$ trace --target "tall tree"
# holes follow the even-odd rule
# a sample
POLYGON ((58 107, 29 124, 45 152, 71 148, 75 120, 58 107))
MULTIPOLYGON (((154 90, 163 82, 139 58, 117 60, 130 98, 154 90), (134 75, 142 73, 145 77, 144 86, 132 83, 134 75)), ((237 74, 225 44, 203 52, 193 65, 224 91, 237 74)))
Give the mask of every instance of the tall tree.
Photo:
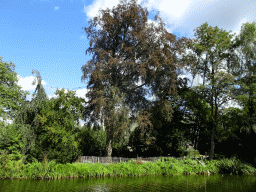
POLYGON ((40 122, 37 116, 37 114, 40 114, 40 112, 43 107, 44 103, 48 101, 49 100, 44 89, 42 85, 42 81, 41 76, 39 72, 34 70, 33 69, 32 74, 37 73, 36 78, 33 82, 32 81, 32 85, 34 85, 36 84, 36 80, 37 78, 37 85, 35 90, 32 96, 32 98, 30 102, 27 101, 23 104, 26 105, 27 103, 27 106, 18 112, 17 113, 15 120, 15 123, 19 123, 30 124, 33 128, 35 132, 36 135, 38 135, 40 124, 40 122))
POLYGON ((48 102, 48 98, 42 85, 42 81, 41 76, 39 72, 34 70, 33 69, 32 74, 37 73, 36 78, 32 83, 32 85, 35 85, 37 79, 37 83, 36 88, 32 96, 33 96, 31 100, 32 101, 23 101, 21 105, 20 110, 15 113, 14 124, 18 124, 23 126, 26 133, 24 133, 24 138, 26 138, 27 147, 25 151, 25 155, 27 155, 27 160, 32 160, 31 156, 38 158, 38 153, 40 153, 40 142, 39 137, 42 131, 41 128, 41 124, 39 118, 38 120, 38 115, 41 114, 42 109, 43 109, 46 102, 48 102))
POLYGON ((18 81, 16 72, 14 72, 15 65, 11 61, 10 64, 2 61, 2 57, 0 57, 0 117, 3 117, 4 120, 9 117, 13 118, 16 110, 18 110, 20 106, 20 104, 26 97, 26 95, 29 95, 29 92, 25 92, 21 90, 21 87, 17 85, 17 81, 18 81), (4 111, 4 108, 6 108, 7 112, 4 111))
POLYGON ((0 101, 1 105, 7 109, 8 109, 7 114, 3 113, 3 108, 0 109, 0 116, 4 115, 4 120, 7 115, 12 118, 13 122, 11 125, 5 126, 2 133, 1 137, 3 142, 1 142, 2 148, 0 149, 7 149, 10 153, 17 153, 17 151, 15 152, 15 149, 20 148, 19 154, 26 155, 27 151, 33 148, 34 144, 33 139, 34 139, 34 135, 29 125, 16 124, 15 122, 18 112, 22 111, 29 105, 26 105, 26 95, 29 95, 29 92, 25 92, 21 90, 21 87, 17 85, 17 73, 14 72, 14 68, 15 66, 12 62, 9 64, 5 62, 3 63, 0 59, 0 96, 1 94, 0 101), (8 148, 9 145, 9 150, 8 148))
POLYGON ((185 105, 184 110, 189 110, 189 112, 183 115, 188 118, 187 119, 186 123, 192 122, 193 127, 192 134, 190 134, 193 145, 194 143, 194 148, 199 150, 203 152, 208 151, 208 150, 204 148, 207 146, 204 141, 204 146, 202 146, 198 147, 200 141, 200 145, 201 144, 203 143, 201 142, 203 137, 206 138, 205 132, 206 133, 210 132, 207 129, 208 126, 211 118, 210 117, 211 113, 210 106, 205 99, 206 98, 203 98, 201 93, 197 91, 192 88, 188 88, 183 94, 181 94, 182 99, 185 101, 184 107, 185 105))
POLYGON ((78 149, 78 145, 77 136, 76 132, 78 131, 75 125, 79 123, 79 118, 81 118, 81 115, 84 108, 82 104, 85 100, 74 96, 75 92, 69 90, 67 94, 64 93, 64 89, 58 90, 54 93, 59 97, 50 99, 50 101, 46 103, 40 114, 37 115, 41 124, 41 133, 39 136, 40 144, 42 147, 41 149, 44 151, 48 151, 48 159, 56 159, 57 162, 63 163, 70 162, 70 163, 75 161, 80 153, 78 149))
POLYGON ((37 79, 37 83, 36 88, 32 96, 33 97, 32 100, 31 105, 32 103, 32 108, 36 108, 37 106, 41 106, 40 105, 43 101, 48 100, 48 98, 44 88, 42 84, 42 79, 40 73, 36 70, 32 70, 32 74, 36 73, 36 78, 32 83, 33 86, 34 84, 35 86, 36 82, 37 79))
MULTIPOLYGON (((255 66, 256 58, 256 45, 255 47, 256 39, 256 22, 251 23, 244 23, 241 28, 240 34, 235 38, 236 43, 234 45, 235 49, 237 52, 236 58, 236 62, 230 63, 236 66, 235 70, 230 72, 239 76, 235 82, 240 86, 234 92, 237 100, 241 106, 245 108, 247 112, 247 124, 243 127, 247 129, 249 133, 252 131, 256 124, 256 109, 255 104, 256 95, 255 97, 256 91, 256 64, 255 66)), ((235 60, 230 60, 233 61, 235 60)))
POLYGON ((147 9, 142 9, 140 5, 137 5, 136 0, 130 2, 124 1, 115 8, 112 9, 112 15, 109 9, 100 11, 102 14, 102 18, 96 17, 90 21, 90 27, 85 28, 88 38, 91 37, 90 46, 85 53, 94 53, 93 58, 85 65, 82 68, 83 73, 82 80, 89 78, 88 86, 89 91, 86 96, 89 98, 89 103, 83 116, 85 119, 89 117, 91 121, 96 122, 103 119, 106 126, 107 136, 106 155, 111 157, 113 136, 117 132, 124 132, 124 127, 118 127, 116 123, 117 119, 121 119, 119 122, 121 126, 123 121, 129 123, 129 118, 118 116, 118 114, 127 114, 131 111, 134 118, 139 111, 145 110, 145 112, 137 115, 138 124, 143 128, 152 125, 149 120, 150 114, 146 111, 152 105, 151 101, 146 98, 146 94, 154 94, 158 96, 162 102, 162 109, 170 114, 173 112, 167 100, 163 98, 168 94, 176 94, 174 84, 176 77, 176 60, 175 52, 182 53, 182 44, 186 39, 184 38, 177 41, 175 36, 167 32, 161 19, 156 16, 154 21, 158 20, 158 27, 148 26, 146 25, 148 13, 147 9), (123 113, 116 112, 118 105, 122 107, 123 113), (156 32, 162 32, 157 40, 156 38, 156 32), (100 30, 92 29, 97 26, 101 26, 100 30))
POLYGON ((189 57, 192 58, 191 62, 194 62, 194 67, 192 64, 191 70, 194 70, 194 74, 199 74, 209 83, 206 87, 205 85, 196 86, 195 89, 198 92, 203 92, 203 96, 207 102, 211 105, 211 142, 210 159, 212 159, 214 154, 214 150, 215 144, 214 140, 218 121, 218 112, 220 107, 228 101, 234 98, 232 93, 234 82, 235 77, 221 70, 226 70, 228 66, 227 66, 222 62, 228 59, 228 52, 231 48, 233 44, 232 40, 232 35, 224 30, 218 28, 217 26, 213 28, 206 23, 197 28, 195 35, 197 39, 188 45, 194 52, 194 57, 190 52, 189 57), (203 55, 204 53, 206 57, 204 60, 203 55))

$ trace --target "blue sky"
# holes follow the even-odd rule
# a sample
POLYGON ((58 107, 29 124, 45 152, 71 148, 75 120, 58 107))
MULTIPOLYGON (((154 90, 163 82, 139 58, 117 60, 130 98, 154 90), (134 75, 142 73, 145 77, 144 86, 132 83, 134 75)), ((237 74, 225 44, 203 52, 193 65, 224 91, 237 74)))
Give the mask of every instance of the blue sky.
MULTIPOLYGON (((49 98, 54 97, 54 93, 58 87, 76 91, 76 96, 85 98, 87 82, 81 82, 82 73, 81 68, 93 56, 84 54, 89 45, 86 34, 82 28, 88 26, 88 21, 97 15, 100 8, 106 9, 107 7, 111 9, 120 2, 117 0, 95 0, 93 1, 77 0, 1 0, 0 7, 1 16, 0 17, 0 56, 3 61, 15 63, 15 70, 19 79, 18 83, 22 88, 22 90, 29 91, 30 95, 26 98, 30 101, 36 85, 32 87, 32 82, 35 78, 37 74, 32 74, 32 69, 36 69, 40 72, 43 82, 44 87, 49 98)), ((184 36, 192 38, 194 34, 193 30, 197 27, 206 22, 211 26, 217 26, 228 31, 239 33, 242 23, 251 22, 255 21, 255 14, 254 12, 256 4, 251 1, 239 0, 226 0, 218 1, 206 0, 202 1, 194 0, 182 0, 178 1, 168 0, 159 1, 153 0, 148 1, 138 1, 143 8, 148 7, 149 14, 149 19, 153 19, 154 15, 159 11, 168 31, 180 37, 184 36)), ((187 75, 190 79, 192 75, 187 75)), ((81 121, 82 125, 85 122, 81 121)))

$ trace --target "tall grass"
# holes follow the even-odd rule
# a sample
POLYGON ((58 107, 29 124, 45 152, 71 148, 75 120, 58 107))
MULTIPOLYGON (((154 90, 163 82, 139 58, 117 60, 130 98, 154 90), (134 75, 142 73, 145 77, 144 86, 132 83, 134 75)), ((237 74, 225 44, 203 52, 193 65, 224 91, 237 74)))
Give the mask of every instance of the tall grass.
POLYGON ((139 159, 126 162, 107 164, 95 163, 97 164, 89 163, 75 163, 59 164, 54 161, 48 162, 46 157, 42 163, 34 159, 33 163, 23 164, 22 159, 18 161, 9 161, 5 166, 1 166, 0 171, 0 178, 4 179, 9 178, 26 179, 30 178, 35 179, 51 179, 87 177, 123 176, 157 175, 164 175, 197 174, 208 174, 209 171, 212 174, 237 174, 256 175, 256 169, 249 165, 245 164, 238 160, 233 158, 234 159, 210 160, 212 161, 204 160, 205 168, 202 164, 195 160, 189 159, 183 160, 179 160, 172 158, 161 158, 153 162, 144 163, 139 159))

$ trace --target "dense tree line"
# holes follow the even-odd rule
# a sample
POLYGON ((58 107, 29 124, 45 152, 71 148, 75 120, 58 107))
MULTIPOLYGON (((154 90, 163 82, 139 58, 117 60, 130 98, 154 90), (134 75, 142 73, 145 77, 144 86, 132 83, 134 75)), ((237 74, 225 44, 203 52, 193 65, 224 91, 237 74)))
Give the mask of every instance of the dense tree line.
POLYGON ((55 92, 57 98, 48 99, 41 82, 41 75, 37 72, 37 86, 31 101, 25 101, 28 92, 23 92, 17 84, 17 75, 11 67, 15 65, 0 61, 0 117, 12 117, 15 122, 11 125, 5 125, 1 122, 0 151, 8 151, 15 160, 24 157, 28 162, 34 159, 41 160, 46 157, 62 163, 73 162, 81 155, 127 156, 157 156, 162 155, 181 156, 185 154, 185 144, 190 142, 201 154, 208 153, 212 159, 215 153, 224 155, 228 157, 235 155, 251 163, 255 163, 256 151, 252 148, 255 136, 255 53, 256 23, 243 23, 240 34, 234 38, 232 34, 216 27, 211 27, 206 22, 195 30, 195 39, 179 38, 165 29, 165 25, 157 13, 154 21, 156 25, 147 25, 148 11, 132 0, 122 2, 111 10, 100 10, 102 16, 96 17, 89 22, 90 26, 84 28, 91 45, 86 51, 94 56, 81 68, 83 73, 82 80, 88 79, 88 92, 86 96, 90 101, 75 97, 72 91, 65 93, 63 89, 55 92), (192 87, 188 87, 188 78, 178 78, 184 68, 194 76, 199 75, 203 78, 203 85, 192 87), (230 107, 226 109, 222 109, 231 99, 238 102, 242 109, 230 107), (82 127, 77 126, 79 118, 90 123, 82 127), (133 146, 134 152, 127 151, 127 145, 133 146), (134 122, 138 123, 134 130, 129 130, 134 122), (99 122, 104 123, 105 128, 99 126, 99 122), (147 99, 154 95, 154 100, 147 99), (3 107, 10 111, 5 112, 3 107))

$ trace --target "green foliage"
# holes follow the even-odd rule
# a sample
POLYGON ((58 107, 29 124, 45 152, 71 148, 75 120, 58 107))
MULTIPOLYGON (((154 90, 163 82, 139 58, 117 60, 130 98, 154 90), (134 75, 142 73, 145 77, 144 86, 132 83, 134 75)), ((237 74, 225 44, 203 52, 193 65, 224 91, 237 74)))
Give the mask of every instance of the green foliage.
MULTIPOLYGON (((32 162, 33 158, 35 158, 41 161, 43 158, 45 152, 49 153, 48 159, 56 159, 57 162, 65 163, 75 161, 80 154, 81 154, 78 148, 77 133, 74 124, 81 116, 81 111, 84 107, 80 103, 85 100, 74 97, 74 93, 69 92, 65 95, 63 90, 55 92, 59 94, 59 98, 48 100, 44 90, 41 84, 41 77, 38 71, 37 76, 38 83, 31 102, 18 100, 21 102, 20 110, 15 111, 16 115, 13 124, 6 126, 1 122, 0 137, 0 146, 1 150, 6 150, 12 158, 17 160, 24 156, 25 158, 24 162, 32 162), (60 109, 60 104, 64 104, 64 108, 60 109), (70 110, 71 104, 73 108, 70 110)), ((3 72, 7 72, 4 69, 3 72)), ((33 84, 35 84, 34 80, 33 84)))
MULTIPOLYGON (((179 109, 180 106, 182 106, 182 100, 181 96, 176 102, 176 104, 173 108, 174 111, 171 117, 171 122, 167 121, 166 116, 161 110, 162 109, 157 106, 152 107, 150 111, 152 115, 150 119, 152 123, 154 128, 150 136, 152 138, 155 140, 154 144, 159 148, 160 154, 156 154, 152 156, 157 156, 161 155, 165 156, 169 154, 176 157, 185 156, 185 150, 183 144, 189 141, 195 139, 191 135, 191 125, 187 124, 184 115, 185 111, 179 109)), ((181 88, 178 89, 179 93, 186 90, 185 84, 182 90, 181 88)), ((138 133, 133 134, 138 136, 138 133)), ((183 95, 183 99, 185 98, 183 95)))
POLYGON ((34 139, 35 141, 35 136, 30 126, 28 125, 18 124, 12 123, 0 129, 0 151, 8 151, 11 157, 12 156, 14 160, 17 160, 21 158, 24 158, 24 162, 27 162, 28 152, 32 150, 35 150, 35 144, 34 139))
POLYGON ((84 126, 77 134, 77 140, 79 143, 79 148, 84 156, 100 156, 100 151, 102 151, 102 156, 106 147, 106 132, 101 129, 99 130, 94 130, 89 127, 84 126))
POLYGON ((0 57, 0 108, 0 117, 4 117, 3 118, 5 121, 7 116, 13 118, 15 113, 19 108, 19 103, 21 103, 26 97, 26 95, 30 95, 28 91, 25 92, 21 90, 21 87, 17 85, 18 77, 17 79, 17 74, 14 70, 15 66, 12 62, 8 63, 2 61, 2 57, 0 57), (6 108, 9 112, 5 112, 3 108, 6 108))
POLYGON ((191 157, 199 157, 200 155, 198 150, 188 150, 186 154, 186 156, 191 157))
POLYGON ((192 166, 192 167, 197 165, 199 163, 195 160, 189 159, 184 159, 186 160, 182 160, 182 162, 183 164, 192 166))
POLYGON ((75 121, 81 116, 82 105, 81 104, 82 99, 77 99, 79 98, 74 97, 74 92, 68 92, 65 96, 64 90, 58 91, 57 89, 56 94, 60 95, 57 99, 52 99, 48 102, 45 105, 41 112, 41 115, 37 115, 42 125, 41 129, 43 130, 43 134, 41 136, 41 143, 43 151, 48 151, 49 153, 48 158, 52 160, 54 159, 60 163, 74 162, 78 157, 81 153, 78 148, 79 148, 79 144, 77 140, 78 131, 74 125, 75 121), (59 108, 62 103, 65 106, 61 109, 59 108), (72 110, 70 110, 70 105, 74 106, 72 110))
MULTIPOLYGON (((128 115, 128 111, 132 111, 132 116, 135 116, 141 129, 145 129, 152 131, 153 127, 149 120, 149 114, 145 114, 146 110, 151 106, 152 102, 147 99, 147 93, 151 93, 159 98, 164 115, 169 121, 172 111, 172 107, 166 98, 167 94, 175 95, 175 89, 174 84, 176 73, 174 69, 179 61, 173 54, 170 54, 169 49, 171 49, 175 52, 184 53, 185 49, 180 45, 186 42, 187 38, 178 39, 172 34, 168 33, 161 18, 156 15, 155 20, 159 25, 157 27, 152 25, 146 25, 148 12, 139 5, 136 0, 133 0, 128 3, 121 2, 116 8, 109 10, 102 10, 102 17, 95 17, 95 19, 90 21, 90 26, 84 28, 90 40, 90 46, 86 51, 86 53, 94 54, 93 58, 82 67, 83 73, 82 80, 89 78, 88 85, 89 91, 87 95, 89 99, 88 105, 85 112, 85 117, 94 123, 99 120, 103 120, 106 126, 107 136, 106 144, 107 152, 107 156, 111 155, 112 149, 113 138, 119 138, 123 136, 125 130, 129 128, 130 120, 128 115), (159 39, 156 43, 152 43, 155 37, 155 31, 161 32, 159 39), (97 25, 101 25, 104 30, 96 30, 97 25), (137 64, 137 59, 143 59, 142 64, 137 64), (178 46, 170 46, 166 41, 178 46), (116 17, 109 16, 111 11, 116 17), (140 80, 142 85, 137 85, 140 80), (142 21, 137 24, 136 21, 142 21), (164 43, 164 47, 160 46, 164 43)), ((146 141, 148 144, 152 141, 146 141)), ((145 130, 141 132, 148 132, 145 130)))
POLYGON ((0 154, 0 178, 13 177, 19 175, 20 171, 23 167, 24 166, 23 162, 23 158, 19 159, 17 162, 16 158, 18 157, 12 154, 8 154, 8 152, 6 151, 2 151, 0 154))
POLYGON ((7 151, 10 156, 13 160, 17 160, 21 158, 22 156, 21 152, 23 148, 24 144, 22 141, 22 134, 21 134, 19 129, 15 125, 11 124, 12 125, 7 125, 7 126, 0 129, 0 152, 7 151))
POLYGON ((205 174, 209 171, 210 173, 233 174, 244 174, 249 175, 251 174, 256 175, 256 169, 235 159, 213 160, 209 161, 205 161, 205 167, 195 160, 187 159, 189 160, 179 160, 172 158, 162 158, 153 163, 154 162, 140 163, 133 161, 104 165, 100 163, 93 164, 91 163, 74 163, 60 164, 55 161, 51 161, 43 163, 40 162, 35 159, 32 163, 23 164, 22 160, 16 161, 11 161, 7 159, 9 158, 4 152, 0 157, 0 178, 27 178, 40 179, 49 178, 53 179, 62 178, 69 178, 105 176, 130 176, 147 175, 156 174, 169 175, 192 174, 205 174), (3 164, 3 158, 7 163, 3 164))
POLYGON ((154 162, 164 162, 177 163, 178 161, 178 160, 174 158, 165 157, 161 157, 154 162))
POLYGON ((177 152, 176 153, 178 157, 181 157, 186 155, 187 153, 185 147, 181 146, 178 146, 177 148, 177 152))
POLYGON ((5 166, 7 163, 8 162, 12 160, 12 158, 8 153, 7 151, 1 151, 0 160, 0 162, 1 170, 5 168, 5 166))
POLYGON ((208 167, 210 164, 213 168, 215 165, 217 171, 222 174, 237 174, 241 175, 250 174, 255 174, 256 169, 248 164, 244 163, 238 159, 236 158, 238 157, 232 157, 231 159, 227 159, 227 158, 217 161, 218 160, 212 160, 211 163, 210 161, 208 167))
MULTIPOLYGON (((118 17, 108 17, 109 10, 103 12, 107 13, 102 18, 91 21, 91 26, 85 29, 92 38, 88 52, 97 54, 83 69, 83 79, 90 75, 88 86, 91 91, 87 94, 89 107, 85 108, 80 104, 85 101, 74 96, 74 92, 69 92, 65 94, 64 90, 58 90, 55 94, 59 97, 49 100, 41 83, 42 79, 38 71, 36 77, 38 82, 31 102, 25 100, 26 95, 16 83, 17 75, 11 67, 15 65, 2 62, 0 57, 0 116, 4 118, 8 116, 14 117, 14 124, 6 126, 0 121, 0 139, 1 165, 4 171, 3 175, 16 173, 16 169, 11 173, 12 167, 18 166, 15 160, 23 161, 23 163, 32 162, 35 158, 38 162, 34 162, 37 171, 34 175, 40 175, 42 170, 46 174, 53 174, 45 171, 51 161, 44 160, 43 169, 40 164, 46 151, 49 159, 57 163, 70 163, 76 160, 79 155, 93 155, 98 156, 106 148, 113 148, 113 154, 120 156, 125 156, 127 143, 131 146, 144 145, 145 155, 150 154, 154 156, 171 154, 173 156, 199 156, 199 151, 203 153, 210 150, 211 133, 215 130, 215 136, 219 143, 215 148, 211 147, 211 157, 215 149, 218 154, 224 154, 228 158, 238 153, 239 159, 255 164, 256 150, 251 147, 255 139, 255 92, 255 77, 256 69, 251 62, 255 60, 255 38, 256 24, 244 24, 239 35, 234 42, 231 41, 232 35, 216 27, 211 27, 206 23, 197 28, 195 35, 197 39, 193 41, 187 41, 185 47, 190 48, 194 51, 183 59, 183 64, 188 61, 193 76, 200 75, 210 83, 191 88, 187 88, 187 80, 175 79, 174 64, 180 62, 169 54, 167 44, 160 50, 160 42, 167 41, 177 44, 181 44, 183 40, 178 42, 173 35, 162 29, 163 25, 160 18, 160 28, 156 29, 163 32, 158 43, 152 44, 150 35, 153 31, 151 27, 145 28, 143 24, 146 20, 147 12, 132 1, 132 7, 121 5, 111 12, 124 13, 118 17), (76 124, 83 115, 84 120, 88 118, 92 123, 103 119, 107 130, 94 131, 88 128, 77 128, 76 124), (220 110, 221 105, 227 101, 227 95, 237 100, 243 109, 231 108, 220 110), (130 110, 137 115, 138 126, 128 138, 131 119, 127 117, 130 110), (146 93, 145 86, 151 87, 149 92, 157 96, 157 101, 151 102, 145 99, 146 93), (97 31, 91 30, 98 22, 108 19, 104 25, 106 31, 97 31), (183 144, 189 141, 195 142, 198 150, 190 150, 186 152, 183 144), (245 58, 245 64, 233 53, 237 47, 245 58), (220 62, 227 60, 228 73, 219 72, 223 67, 220 62), (135 65, 136 56, 143 59, 143 65, 135 65), (129 36, 130 40, 136 44, 131 47, 129 42, 123 39, 123 35, 129 36), (121 23, 132 24, 131 32, 126 34, 128 25, 118 25, 121 23), (136 19, 142 20, 141 25, 133 25, 136 19), (242 86, 237 90, 232 87, 236 83, 242 86), (111 41, 106 49, 106 39, 111 41), (6 114, 2 108, 11 109, 6 114), (118 62, 124 58, 130 62, 118 62), (111 36, 104 36, 107 30, 111 36), (139 78, 143 85, 137 85, 139 78), (108 50, 113 50, 110 58, 108 50), (111 27, 113 23, 117 24, 115 28, 111 27), (135 58, 130 54, 135 52, 135 58), (108 64, 102 66, 102 61, 108 64), (196 125, 190 125, 192 120, 196 125), (202 53, 206 53, 205 59, 202 53), (180 110, 181 105, 185 108, 180 110), (234 80, 236 74, 238 79, 234 80)), ((156 168, 153 172, 157 172, 162 169, 165 174, 183 172, 190 174, 196 169, 202 171, 199 163, 190 167, 174 168, 175 172, 170 172, 168 168, 156 168)), ((238 163, 234 165, 226 162, 218 165, 222 172, 235 173, 237 166, 241 172, 249 168, 238 163)), ((137 170, 133 170, 124 166, 114 172, 122 176, 130 169, 134 175, 143 173, 141 166, 137 170)), ((218 172, 214 161, 209 163, 208 169, 214 172, 218 172)), ((68 164, 66 168, 59 166, 59 170, 66 169, 77 170, 68 164)), ((97 167, 92 175, 102 174, 97 167)), ((71 174, 69 170, 63 174, 67 176, 71 174)), ((174 51, 185 51, 176 47, 174 51)))
MULTIPOLYGON (((33 157, 40 158, 40 153, 42 153, 41 139, 44 132, 41 128, 41 124, 38 115, 42 113, 41 112, 44 107, 45 103, 48 102, 48 99, 44 89, 41 83, 42 80, 40 75, 38 71, 37 74, 37 79, 38 83, 36 87, 35 91, 32 96, 33 96, 32 100, 30 101, 25 101, 21 102, 21 104, 20 108, 16 113, 16 115, 14 119, 13 124, 18 127, 22 136, 23 147, 21 151, 23 153, 22 154, 26 155, 26 159, 25 162, 31 162, 33 157)), ((31 84, 35 85, 35 81, 31 84)), ((34 72, 33 70, 32 75, 34 72)))
POLYGON ((75 140, 71 138, 66 142, 68 143, 60 142, 59 143, 50 145, 48 149, 49 151, 48 159, 54 160, 58 163, 68 163, 75 162, 80 155, 82 155, 82 154, 78 148, 78 147, 74 141, 75 140))
POLYGON ((246 112, 247 116, 244 117, 247 122, 247 130, 250 134, 256 122, 255 117, 255 110, 256 112, 255 103, 255 96, 256 90, 255 81, 256 83, 255 75, 256 69, 254 64, 251 63, 255 61, 255 46, 254 46, 256 35, 255 37, 256 31, 256 23, 254 22, 252 23, 245 23, 242 25, 240 34, 236 38, 235 46, 240 52, 240 56, 243 58, 239 58, 239 62, 235 62, 235 67, 240 70, 232 70, 233 73, 238 75, 238 80, 236 80, 236 83, 241 86, 240 88, 235 90, 233 93, 236 100, 243 107, 246 112))
MULTIPOLYGON (((221 62, 229 58, 229 53, 225 53, 230 51, 233 44, 232 39, 233 35, 226 31, 218 28, 217 26, 215 27, 207 26, 209 24, 205 23, 197 28, 195 34, 196 38, 193 43, 188 46, 194 51, 194 56, 192 53, 188 53, 190 58, 194 58, 193 65, 191 69, 193 71, 193 75, 199 74, 203 74, 203 80, 210 83, 206 86, 204 82, 203 85, 198 86, 194 89, 198 89, 198 92, 201 92, 202 96, 201 98, 211 105, 211 114, 210 118, 211 122, 210 126, 211 132, 215 133, 216 127, 217 127, 219 114, 218 109, 229 100, 222 100, 221 98, 233 97, 232 91, 234 90, 233 84, 235 80, 235 77, 228 73, 225 73, 221 70, 227 68, 221 62), (206 53, 206 58, 203 58, 203 53, 206 53), (211 70, 208 69, 211 68, 211 70)), ((210 158, 213 158, 214 152, 214 146, 213 146, 215 135, 213 133, 213 137, 211 137, 211 147, 210 158)), ((230 68, 229 63, 227 63, 228 70, 230 68)))
POLYGON ((234 136, 234 132, 243 130, 243 129, 246 125, 246 116, 247 116, 244 110, 232 107, 228 107, 230 108, 225 109, 224 113, 221 117, 220 120, 220 124, 222 124, 222 128, 219 132, 218 130, 218 135, 219 141, 226 140, 229 138, 234 136))

